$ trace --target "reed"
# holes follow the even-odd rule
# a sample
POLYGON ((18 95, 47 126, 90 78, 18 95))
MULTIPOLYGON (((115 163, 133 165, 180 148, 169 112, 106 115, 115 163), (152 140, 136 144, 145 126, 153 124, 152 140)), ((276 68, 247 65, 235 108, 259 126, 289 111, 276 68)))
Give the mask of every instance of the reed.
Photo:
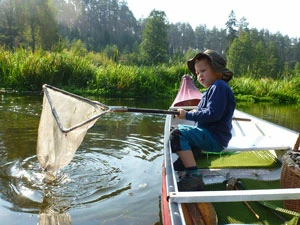
MULTIPOLYGON (((173 65, 143 66, 118 64, 114 62, 102 53, 94 53, 90 52, 82 55, 75 54, 71 51, 50 52, 40 51, 33 53, 20 48, 14 52, 4 50, 0 48, 0 88, 12 89, 20 91, 40 91, 43 84, 47 83, 79 94, 88 94, 115 97, 168 97, 173 98, 176 96, 180 83, 182 75, 188 73, 185 63, 173 65)), ((288 78, 274 80, 269 78, 256 79, 249 77, 235 77, 229 83, 233 90, 238 101, 270 101, 300 103, 300 76, 296 75, 288 78)), ((196 86, 201 89, 201 86, 195 81, 196 86)))
POLYGON ((241 77, 233 79, 230 84, 238 100, 242 101, 267 101, 284 102, 295 103, 300 102, 300 97, 299 93, 300 87, 300 80, 299 76, 295 76, 288 79, 275 80, 270 78, 255 79, 247 77, 241 77))
POLYGON ((35 91, 40 90, 42 85, 45 83, 51 84, 57 86, 74 86, 83 88, 87 86, 87 82, 93 78, 97 68, 89 61, 87 57, 83 57, 71 55, 67 52, 58 53, 54 52, 37 51, 34 53, 23 49, 19 49, 14 52, 6 51, 2 49, 0 51, 0 75, 0 79, 2 87, 7 88, 11 88, 16 90, 35 91))
POLYGON ((182 67, 178 66, 174 66, 168 67, 164 65, 151 67, 143 66, 110 65, 106 66, 100 66, 97 71, 96 78, 94 83, 89 85, 89 91, 95 93, 102 95, 110 96, 135 97, 141 96, 146 97, 162 97, 166 96, 175 95, 178 89, 180 82, 182 74, 182 67))

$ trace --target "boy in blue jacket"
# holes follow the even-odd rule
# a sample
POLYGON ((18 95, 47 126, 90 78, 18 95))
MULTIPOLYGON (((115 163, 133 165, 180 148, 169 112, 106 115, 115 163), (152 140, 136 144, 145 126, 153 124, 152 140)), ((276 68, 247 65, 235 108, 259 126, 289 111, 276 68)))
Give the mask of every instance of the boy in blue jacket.
POLYGON ((201 175, 198 170, 192 149, 198 149, 195 151, 219 152, 229 145, 228 144, 231 138, 232 120, 233 113, 235 109, 236 104, 233 92, 227 83, 232 78, 233 74, 230 70, 226 68, 226 61, 220 54, 213 50, 207 50, 198 54, 187 63, 190 72, 197 76, 199 83, 208 89, 204 92, 201 100, 198 105, 197 109, 192 111, 187 111, 183 109, 178 109, 179 113, 178 118, 194 121, 198 126, 180 125, 172 131, 170 137, 172 152, 176 152, 180 158, 173 164, 175 170, 186 170, 186 175, 177 183, 179 191, 199 191, 204 189, 204 184, 201 175))

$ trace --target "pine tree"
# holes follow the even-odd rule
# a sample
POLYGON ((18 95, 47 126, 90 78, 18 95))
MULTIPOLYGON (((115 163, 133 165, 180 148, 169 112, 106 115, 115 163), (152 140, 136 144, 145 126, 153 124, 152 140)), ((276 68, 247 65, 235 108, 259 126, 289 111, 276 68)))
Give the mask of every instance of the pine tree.
POLYGON ((140 45, 140 55, 144 64, 152 65, 151 64, 163 63, 167 61, 168 45, 168 26, 166 20, 166 16, 163 11, 159 11, 153 10, 147 20, 146 25, 143 31, 142 36, 142 41, 140 45))

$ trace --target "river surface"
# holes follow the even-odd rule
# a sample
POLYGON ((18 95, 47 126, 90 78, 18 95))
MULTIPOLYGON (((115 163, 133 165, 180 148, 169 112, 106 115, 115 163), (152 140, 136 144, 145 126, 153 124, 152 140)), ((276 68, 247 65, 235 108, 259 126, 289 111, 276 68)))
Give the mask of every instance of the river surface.
MULTIPOLYGON (((0 211, 1 225, 34 225, 38 224, 82 225, 125 225, 130 224, 161 225, 160 210, 161 173, 164 121, 166 116, 142 113, 112 113, 101 116, 93 127, 89 129, 83 141, 70 164, 58 172, 56 182, 49 184, 43 182, 45 174, 41 168, 36 156, 37 131, 42 107, 42 95, 24 95, 0 93, 0 211)), ((253 104, 239 103, 237 108, 243 111, 282 125, 300 132, 300 106, 293 105, 253 104)), ((110 99, 93 99, 110 106, 114 105, 144 108, 166 109, 172 103, 172 99, 157 101, 134 99, 110 99)))

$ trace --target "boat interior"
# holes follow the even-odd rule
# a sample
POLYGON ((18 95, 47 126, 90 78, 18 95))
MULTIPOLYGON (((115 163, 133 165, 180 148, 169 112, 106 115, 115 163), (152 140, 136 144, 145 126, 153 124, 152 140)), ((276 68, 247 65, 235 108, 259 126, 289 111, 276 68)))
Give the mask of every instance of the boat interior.
MULTIPOLYGON (((207 204, 202 206, 207 208, 211 207, 214 216, 212 224, 300 224, 300 184, 296 184, 295 187, 291 187, 291 179, 298 179, 289 177, 287 181, 283 181, 283 169, 285 165, 284 156, 291 152, 299 149, 299 133, 236 110, 233 119, 232 139, 226 149, 222 153, 201 152, 201 154, 197 159, 197 163, 203 177, 205 185, 205 190, 200 192, 179 192, 177 188, 177 182, 183 172, 175 172, 173 166, 173 162, 177 159, 177 155, 173 153, 170 148, 170 144, 167 139, 171 128, 176 126, 181 123, 193 125, 193 122, 180 120, 171 115, 167 115, 165 127, 165 145, 164 159, 167 195, 173 224, 196 224, 195 219, 192 214, 187 216, 187 211, 191 212, 193 205, 197 208, 201 209, 201 204, 207 204)), ((172 110, 177 109, 174 106, 172 110)), ((289 168, 290 164, 285 167, 289 168)))

